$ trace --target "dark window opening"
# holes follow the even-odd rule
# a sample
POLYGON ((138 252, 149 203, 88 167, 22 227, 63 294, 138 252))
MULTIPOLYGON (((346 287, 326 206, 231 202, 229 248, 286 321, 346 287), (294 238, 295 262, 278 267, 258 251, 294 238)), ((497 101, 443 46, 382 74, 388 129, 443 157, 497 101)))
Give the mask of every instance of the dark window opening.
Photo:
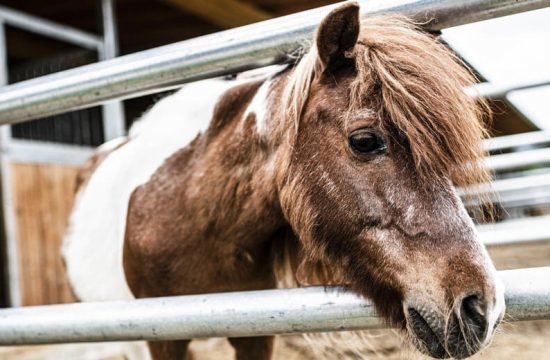
MULTIPOLYGON (((8 27, 7 32, 8 64, 9 73, 8 80, 10 84, 97 62, 97 52, 90 50, 82 49, 78 47, 53 40, 8 27), (29 54, 21 50, 21 41, 28 46, 37 46, 41 50, 38 58, 35 53, 29 54)), ((23 123, 12 126, 12 132, 13 138, 19 139, 45 141, 59 143, 90 146, 100 145, 104 141, 103 130, 103 124, 101 106, 65 113, 23 123)))

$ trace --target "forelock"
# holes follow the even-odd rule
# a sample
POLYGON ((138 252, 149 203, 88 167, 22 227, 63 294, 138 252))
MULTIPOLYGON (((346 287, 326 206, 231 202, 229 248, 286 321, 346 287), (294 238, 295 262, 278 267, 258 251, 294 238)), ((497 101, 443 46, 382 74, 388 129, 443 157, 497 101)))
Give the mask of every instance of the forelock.
POLYGON ((370 98, 378 99, 378 112, 387 131, 395 133, 404 139, 409 148, 418 173, 422 177, 433 179, 450 179, 457 185, 466 185, 488 180, 488 175, 482 165, 483 150, 481 141, 486 135, 484 120, 488 107, 484 101, 476 101, 464 92, 464 88, 475 83, 475 78, 457 56, 430 35, 422 31, 406 18, 395 16, 384 16, 366 19, 362 26, 359 40, 354 50, 357 70, 357 75, 351 87, 351 108, 360 108, 370 98))

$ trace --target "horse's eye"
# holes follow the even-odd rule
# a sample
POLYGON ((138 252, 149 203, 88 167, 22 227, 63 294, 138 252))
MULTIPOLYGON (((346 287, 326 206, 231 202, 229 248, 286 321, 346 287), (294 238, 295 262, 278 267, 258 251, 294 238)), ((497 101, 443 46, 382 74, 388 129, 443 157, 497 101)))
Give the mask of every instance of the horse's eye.
POLYGON ((351 133, 349 137, 349 146, 356 154, 364 156, 367 155, 374 155, 386 151, 386 147, 383 137, 370 129, 360 129, 351 133))

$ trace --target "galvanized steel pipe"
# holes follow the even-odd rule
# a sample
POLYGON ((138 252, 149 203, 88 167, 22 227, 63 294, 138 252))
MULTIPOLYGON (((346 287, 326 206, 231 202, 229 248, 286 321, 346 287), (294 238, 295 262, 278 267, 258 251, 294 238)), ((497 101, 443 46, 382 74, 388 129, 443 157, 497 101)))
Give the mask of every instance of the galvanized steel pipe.
POLYGON ((550 78, 543 78, 535 81, 531 80, 505 84, 482 83, 466 88, 466 93, 472 97, 481 98, 490 98, 494 99, 503 98, 510 93, 515 91, 531 89, 550 85, 550 78))
MULTIPOLYGON (((0 345, 9 345, 130 340, 162 340, 204 337, 236 337, 309 332, 336 331, 380 328, 385 326, 376 315, 371 304, 342 287, 311 287, 305 288, 256 291, 144 299, 122 302, 86 303, 8 309, 0 310, 0 345)), ((542 319, 550 319, 550 267, 500 271, 506 287, 507 315, 510 321, 542 319)))
MULTIPOLYGON (((65 71, 7 86, 0 91, 0 124, 9 124, 92 106, 114 99, 122 99, 159 91, 187 82, 241 71, 285 61, 285 55, 307 45, 318 23, 336 4, 189 40, 65 71)), ((435 30, 550 6, 550 0, 469 0, 361 0, 362 16, 384 13, 402 13, 426 24, 427 29, 435 30)))
POLYGON ((94 50, 99 50, 102 46, 102 41, 98 36, 64 25, 59 24, 45 19, 34 16, 0 5, 0 18, 5 24, 44 36, 87 48, 94 50))
POLYGON ((489 138, 483 141, 483 146, 485 151, 492 152, 515 148, 528 147, 535 145, 550 144, 550 130, 543 130, 539 131, 533 131, 525 133, 503 136, 489 138))

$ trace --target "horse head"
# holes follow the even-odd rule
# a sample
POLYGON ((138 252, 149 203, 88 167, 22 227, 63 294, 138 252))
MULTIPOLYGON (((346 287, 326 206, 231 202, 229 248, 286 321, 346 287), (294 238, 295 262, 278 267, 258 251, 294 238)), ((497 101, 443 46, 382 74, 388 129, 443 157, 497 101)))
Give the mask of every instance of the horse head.
POLYGON ((373 301, 378 312, 392 324, 402 328, 419 350, 436 358, 454 357, 461 358, 474 354, 489 342, 504 312, 503 289, 492 263, 454 187, 487 180, 489 176, 481 165, 484 105, 468 97, 462 90, 475 80, 465 67, 449 50, 405 19, 393 16, 376 17, 360 22, 358 4, 351 2, 335 9, 319 25, 314 46, 295 66, 280 77, 284 83, 279 90, 281 107, 270 112, 280 120, 273 127, 283 138, 278 153, 280 165, 277 184, 282 212, 297 238, 304 262, 329 264, 353 290, 373 301))

